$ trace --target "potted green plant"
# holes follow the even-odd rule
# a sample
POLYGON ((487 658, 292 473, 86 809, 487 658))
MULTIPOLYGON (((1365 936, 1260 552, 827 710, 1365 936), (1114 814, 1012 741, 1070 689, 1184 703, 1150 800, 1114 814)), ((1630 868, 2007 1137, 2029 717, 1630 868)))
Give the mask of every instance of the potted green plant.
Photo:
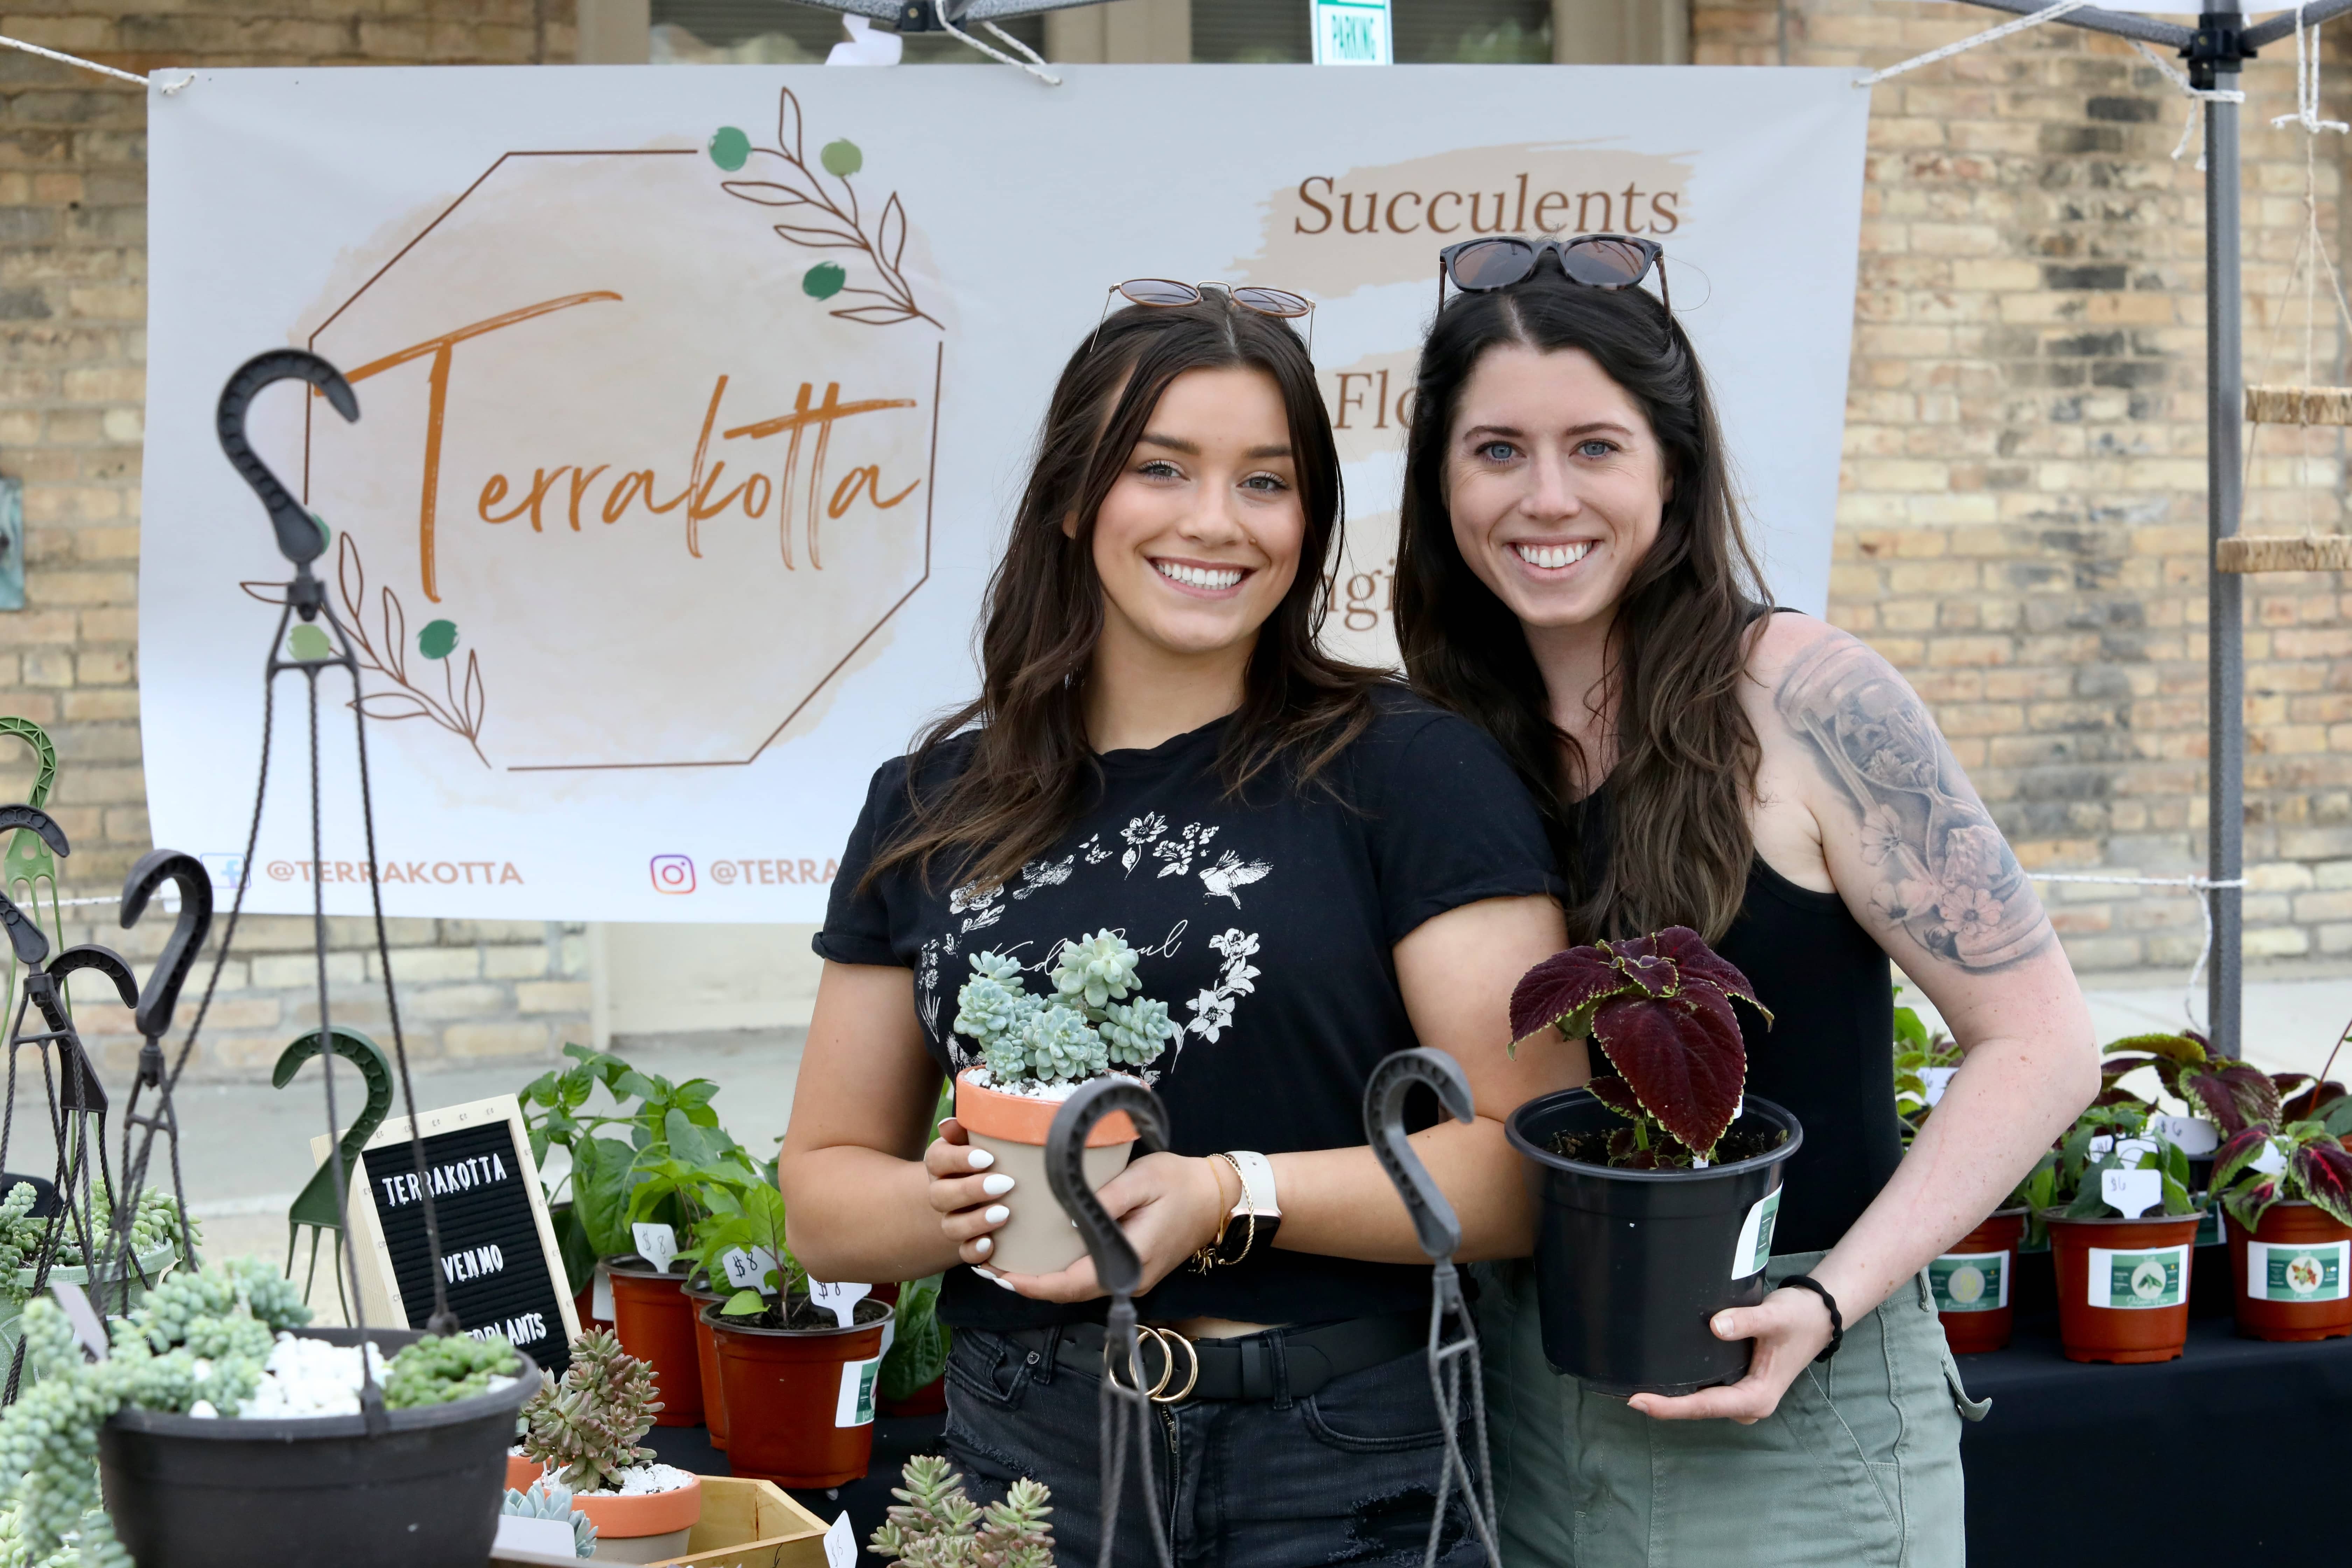
POLYGON ((2048 1151, 1997 1208, 1927 1267, 1931 1289, 1950 1349, 1957 1353, 1978 1353, 2003 1349, 2011 1336, 2015 1310, 2011 1300, 2017 1259, 2031 1218, 2054 1200, 2058 1155, 2048 1151))
MULTIPOLYGON (((1082 941, 1065 941, 1055 952, 1047 996, 1031 993, 1019 962, 991 951, 971 956, 971 973, 960 989, 954 1029, 976 1046, 982 1061, 955 1076, 955 1116, 972 1143, 1024 1195, 1007 1205, 1012 1215, 992 1235, 989 1267, 1022 1275, 1059 1272, 1085 1255, 1085 1244, 1075 1226, 1052 1201, 1045 1175, 1045 1143, 1055 1112, 1082 1083, 1117 1069, 1140 1074, 1156 1062, 1176 1033, 1165 1004, 1139 994, 1139 955, 1120 936, 1106 929, 1082 941)), ((1090 1133, 1082 1157, 1087 1181, 1097 1189, 1126 1165, 1137 1133, 1124 1112, 1106 1117, 1090 1133)))
POLYGON ((2222 1146, 2215 1163, 2214 1187, 2227 1215, 2237 1326, 2242 1335, 2265 1341, 2312 1341, 2352 1334, 2352 1155, 2325 1120, 2305 1119, 2279 1127, 2251 1125, 2222 1146))
MULTIPOLYGON (((140 1304, 150 1289, 184 1256, 193 1257, 202 1235, 194 1221, 184 1219, 171 1194, 154 1189, 142 1191, 135 1206, 131 1236, 131 1268, 115 1270, 110 1279, 94 1286, 72 1223, 61 1213, 36 1218, 37 1191, 29 1183, 16 1183, 0 1201, 0 1382, 4 1382, 18 1343, 17 1319, 37 1286, 69 1282, 85 1288, 102 1310, 126 1310, 140 1304), (45 1278, 37 1268, 37 1258, 55 1234, 56 1252, 45 1278)), ((112 1207, 111 1193, 102 1179, 93 1184, 93 1210, 101 1227, 112 1207)))
MULTIPOLYGON (((1958 1045, 1940 1030, 1931 1030, 1913 1008, 1897 1005, 1894 1011, 1895 1028, 1894 1084, 1902 1139, 1906 1148, 1932 1112, 1963 1058, 1958 1045)), ((1898 997, 1904 987, 1894 987, 1898 997)))
POLYGON ((2069 1360, 2143 1363, 2177 1358, 2186 1342, 2193 1247, 2202 1212, 2191 1192, 2189 1157, 2137 1105, 2123 1103, 2090 1107, 2062 1142, 2055 1159, 2052 1205, 2042 1211, 2050 1232, 2059 1300, 2062 1348, 2069 1360))
POLYGON ((1696 931, 1678 925, 1647 936, 1570 949, 1532 967, 1516 987, 1510 1006, 1515 1051, 1538 1034, 1591 1041, 1613 1073, 1521 1105, 1506 1122, 1508 1140, 1539 1169, 1542 1203, 1535 1257, 1542 1339, 1549 1364, 1605 1394, 1685 1393, 1742 1376, 1752 1347, 1717 1340, 1706 1326, 1717 1310, 1760 1301, 1785 1163, 1803 1137, 1796 1119, 1781 1108, 1743 1094, 1747 1057, 1734 997, 1769 1019, 1743 973, 1712 952, 1696 931))
POLYGON ((522 1406, 522 1458, 572 1493, 572 1504, 595 1525, 599 1561, 643 1563, 661 1562, 682 1552, 701 1510, 700 1478, 656 1461, 653 1450, 637 1445, 661 1410, 651 1368, 627 1352, 611 1331, 596 1331, 581 1336, 562 1378, 522 1406))
POLYGON ((703 1226, 700 1263, 713 1279, 727 1279, 737 1288, 727 1300, 704 1306, 700 1318, 713 1331, 729 1428, 730 1473, 799 1489, 836 1487, 865 1474, 871 1458, 875 1395, 891 1308, 867 1294, 840 1314, 812 1299, 811 1282, 786 1244, 784 1199, 772 1184, 758 1180, 722 1196, 721 1206, 703 1226))
POLYGON ((751 1159, 721 1128, 694 1124, 681 1110, 668 1110, 659 1138, 640 1149, 630 1167, 627 1214, 636 1248, 604 1261, 612 1289, 614 1328, 625 1349, 653 1366, 665 1407, 658 1424, 692 1426, 706 1420, 707 1405, 697 1342, 698 1293, 691 1289, 696 1241, 718 1195, 760 1177, 751 1159))
POLYGON ((298 1288, 261 1259, 242 1258, 164 1279, 138 1307, 109 1323, 104 1359, 90 1360, 67 1313, 47 1298, 27 1303, 22 1320, 27 1360, 41 1373, 0 1416, 0 1493, 15 1504, 20 1562, 137 1563, 148 1568, 238 1561, 308 1562, 322 1541, 335 1541, 338 1566, 486 1560, 496 1530, 504 1453, 520 1405, 540 1384, 538 1369, 502 1340, 442 1339, 406 1330, 310 1330, 298 1288), (382 1392, 383 1409, 372 1421, 361 1409, 362 1352, 382 1392))
POLYGON ((895 1306, 897 1330, 879 1372, 877 1386, 877 1411, 885 1416, 935 1415, 945 1409, 944 1373, 953 1332, 938 1319, 936 1310, 944 1277, 936 1275, 902 1284, 895 1306))
POLYGON ((1043 1484, 1024 1477, 1014 1481, 1003 1500, 982 1507, 971 1503, 945 1458, 915 1455, 902 1468, 902 1485, 891 1493, 902 1500, 888 1509, 885 1523, 874 1531, 867 1547, 877 1557, 900 1560, 913 1568, 954 1568, 966 1564, 988 1568, 1054 1568, 1050 1493, 1043 1484))

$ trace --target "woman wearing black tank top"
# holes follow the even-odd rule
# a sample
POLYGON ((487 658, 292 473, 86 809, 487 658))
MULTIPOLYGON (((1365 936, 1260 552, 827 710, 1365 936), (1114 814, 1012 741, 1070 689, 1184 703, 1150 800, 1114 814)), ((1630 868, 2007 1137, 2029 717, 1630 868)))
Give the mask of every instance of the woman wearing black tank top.
POLYGON ((1547 246, 1521 280, 1525 252, 1454 258, 1448 275, 1470 288, 1442 307, 1423 353, 1408 458, 1397 600, 1400 643, 1415 685, 1496 734, 1547 810, 1574 941, 1689 924, 1748 974, 1776 1022, 1748 1019, 1750 1089, 1796 1112, 1806 1139, 1790 1163, 1766 1299, 1712 1323, 1721 1338, 1756 1342, 1744 1379, 1683 1397, 1602 1398, 1544 1366, 1525 1268, 1506 1268, 1484 1305, 1499 1490, 1509 1560, 1606 1568, 1630 1563, 1959 1563, 1964 1556, 1958 1433, 1968 1403, 1919 1271, 1990 1211, 2098 1089, 2087 1008, 2035 894, 1926 709, 1897 672, 1859 640, 1801 615, 1764 612, 1761 574, 1742 536, 1703 374, 1680 324, 1638 281, 1655 247, 1613 241, 1620 275, 1547 246), (1890 957, 1938 1007, 1967 1060, 1906 1158, 1898 1144, 1892 1096, 1890 957), (1824 1298, 1777 1283, 1801 1272, 1827 1289, 1845 1324, 1838 1354, 1824 1298))

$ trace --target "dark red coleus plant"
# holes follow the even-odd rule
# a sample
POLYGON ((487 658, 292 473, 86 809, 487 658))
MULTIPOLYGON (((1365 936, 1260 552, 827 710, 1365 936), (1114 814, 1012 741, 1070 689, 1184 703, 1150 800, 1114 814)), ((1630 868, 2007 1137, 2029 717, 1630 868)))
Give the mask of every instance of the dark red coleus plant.
POLYGON ((2242 1059, 2210 1055, 2203 1038, 2193 1034, 2158 1035, 2134 1037, 2111 1043, 2102 1067, 2104 1089, 2100 1103, 2145 1102, 2141 1098, 2117 1087, 2116 1080, 2136 1068, 2152 1065, 2164 1089, 2214 1122, 2225 1140, 2257 1125, 2277 1126, 2282 1121, 2281 1087, 2269 1073, 2242 1059))
POLYGON ((2216 1152, 2211 1184, 2233 1218, 2251 1231, 2275 1202, 2306 1199, 2341 1223, 2352 1226, 2352 1153, 2318 1121, 2304 1121, 2289 1124, 2283 1131, 2270 1124, 2249 1125, 2230 1137, 2216 1152), (2254 1168, 2266 1148, 2275 1150, 2282 1168, 2267 1173, 2254 1168))
POLYGON ((1744 1085, 1747 1052, 1730 999, 1743 1000, 1770 1021, 1744 973, 1713 952, 1697 932, 1678 925, 1646 936, 1569 949, 1531 967, 1514 990, 1510 1014, 1515 1041, 1551 1027, 1567 1039, 1591 1038, 1622 1080, 1597 1078, 1590 1087, 1603 1103, 1638 1123, 1645 1116, 1695 1156, 1708 1158, 1737 1112, 1744 1085))

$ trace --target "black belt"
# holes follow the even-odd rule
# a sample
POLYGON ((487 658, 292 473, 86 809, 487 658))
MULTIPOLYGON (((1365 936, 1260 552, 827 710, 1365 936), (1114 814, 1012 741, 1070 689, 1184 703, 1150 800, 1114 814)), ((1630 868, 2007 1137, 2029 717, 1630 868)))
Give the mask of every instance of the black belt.
MULTIPOLYGON (((1236 1338, 1190 1340, 1171 1330, 1142 1329, 1139 1337, 1143 1387, 1159 1402, 1171 1404, 1192 1400, 1265 1400, 1285 1390, 1291 1398, 1309 1397, 1338 1378, 1390 1362, 1424 1347, 1428 1332, 1428 1315, 1416 1311, 1357 1319, 1306 1329, 1276 1329, 1236 1338), (1277 1386, 1275 1342, 1278 1340, 1282 1373, 1277 1386)), ((1098 1377, 1105 1372, 1107 1331, 1102 1323, 1082 1322, 1058 1328, 1004 1331, 1003 1338, 1036 1352, 1053 1349, 1055 1366, 1098 1377)), ((1131 1381, 1122 1368, 1119 1382, 1131 1381)))

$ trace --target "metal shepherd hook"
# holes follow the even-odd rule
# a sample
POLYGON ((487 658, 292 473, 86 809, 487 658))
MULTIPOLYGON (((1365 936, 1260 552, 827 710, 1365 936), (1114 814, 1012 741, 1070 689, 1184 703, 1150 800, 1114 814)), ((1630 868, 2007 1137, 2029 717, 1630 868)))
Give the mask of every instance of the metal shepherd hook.
POLYGON ((1456 1215, 1411 1146, 1404 1124, 1405 1100, 1414 1084, 1433 1089, 1445 1111, 1465 1125, 1475 1119, 1475 1099, 1465 1074, 1450 1054, 1424 1047, 1396 1052, 1379 1063, 1367 1083, 1363 1110, 1368 1141, 1414 1223, 1418 1243, 1433 1266, 1428 1357, 1429 1373, 1445 1446, 1424 1563, 1433 1566, 1440 1553, 1448 1503, 1457 1479, 1472 1521, 1492 1568, 1500 1568, 1478 1341, 1453 1258, 1462 1243, 1456 1215), (1470 1466, 1461 1446, 1462 1387, 1465 1363, 1476 1467, 1470 1466), (1460 1335, 1448 1342, 1445 1322, 1451 1316, 1460 1335))
POLYGON ((1099 1430, 1103 1454, 1097 1568, 1112 1568, 1117 1521, 1130 1440, 1134 1447, 1150 1534, 1160 1568, 1173 1568, 1150 1469, 1151 1400, 1142 1372, 1134 1296, 1142 1280, 1140 1258, 1087 1181, 1082 1163, 1087 1134, 1106 1117, 1123 1110, 1130 1120, 1145 1150, 1158 1152, 1169 1147, 1168 1119, 1164 1108, 1150 1089, 1133 1079, 1104 1077, 1081 1087, 1056 1112, 1046 1137, 1046 1176, 1052 1194, 1079 1231, 1095 1263, 1098 1281, 1110 1297, 1099 1400, 1099 1430), (1129 1381, 1122 1382, 1114 1370, 1122 1361, 1129 1369, 1129 1381))

